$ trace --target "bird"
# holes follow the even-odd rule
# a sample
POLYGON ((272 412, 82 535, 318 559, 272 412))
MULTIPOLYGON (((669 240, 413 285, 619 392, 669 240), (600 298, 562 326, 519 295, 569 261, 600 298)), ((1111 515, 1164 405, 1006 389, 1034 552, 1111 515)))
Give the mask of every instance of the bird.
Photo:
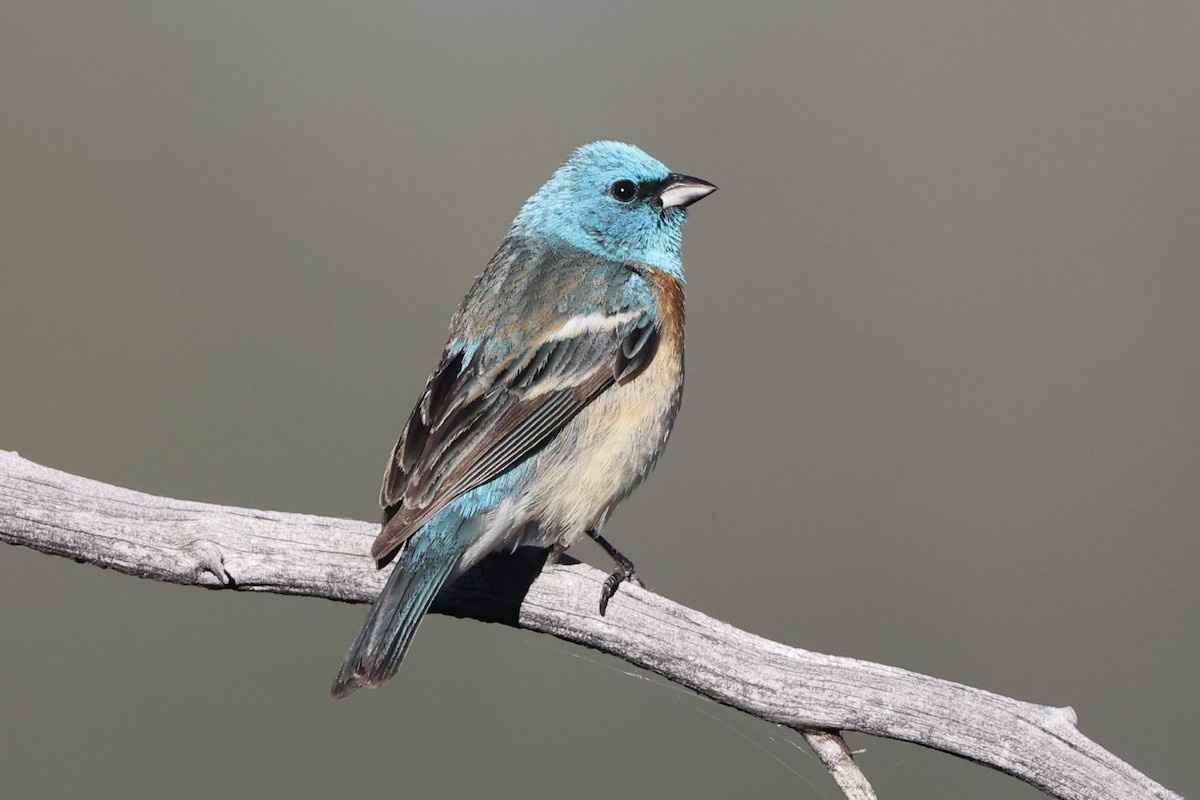
POLYGON ((528 545, 548 549, 548 564, 583 535, 594 539, 615 563, 601 590, 600 615, 622 582, 638 583, 633 563, 600 534, 611 513, 651 471, 663 450, 680 406, 684 374, 684 281, 680 241, 689 206, 718 189, 711 182, 672 171, 636 146, 614 141, 598 141, 579 147, 523 205, 498 249, 452 316, 447 343, 389 458, 380 495, 383 525, 370 551, 378 569, 396 563, 349 650, 330 691, 341 698, 361 687, 376 687, 395 675, 419 624, 439 591, 489 554, 528 545))

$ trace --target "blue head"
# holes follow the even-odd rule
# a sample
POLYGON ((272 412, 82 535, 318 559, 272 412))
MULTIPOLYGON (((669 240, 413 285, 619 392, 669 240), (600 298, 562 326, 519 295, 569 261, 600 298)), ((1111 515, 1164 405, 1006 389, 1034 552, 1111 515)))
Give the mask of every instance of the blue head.
POLYGON ((599 141, 580 147, 526 203, 513 223, 513 231, 538 238, 557 239, 609 259, 641 261, 683 279, 680 252, 682 228, 686 218, 686 207, 716 190, 717 186, 699 179, 671 172, 661 163, 635 146, 612 141, 599 141))

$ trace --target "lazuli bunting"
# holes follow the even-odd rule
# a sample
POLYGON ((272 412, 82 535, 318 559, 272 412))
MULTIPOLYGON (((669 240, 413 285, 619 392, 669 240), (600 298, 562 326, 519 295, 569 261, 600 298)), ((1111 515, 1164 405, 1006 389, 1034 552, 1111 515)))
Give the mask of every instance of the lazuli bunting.
POLYGON ((440 589, 494 551, 528 545, 550 548, 553 558, 585 533, 602 545, 616 565, 600 596, 601 615, 622 580, 635 580, 633 564, 599 534, 610 513, 649 473, 664 447, 680 404, 684 373, 684 280, 680 251, 686 208, 717 189, 712 183, 675 173, 633 145, 602 140, 579 148, 523 206, 501 246, 452 316, 449 340, 394 449, 382 486, 383 526, 370 552, 379 567, 397 560, 385 587, 374 603, 332 686, 333 696, 342 697, 361 686, 377 686, 394 675, 421 620, 440 589))

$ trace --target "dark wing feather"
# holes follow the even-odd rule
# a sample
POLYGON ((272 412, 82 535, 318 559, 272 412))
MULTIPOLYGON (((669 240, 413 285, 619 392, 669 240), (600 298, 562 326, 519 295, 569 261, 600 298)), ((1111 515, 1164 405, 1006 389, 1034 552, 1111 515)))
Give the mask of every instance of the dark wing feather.
POLYGON ((514 357, 485 365, 479 350, 465 366, 463 353, 447 353, 427 384, 424 395, 413 410, 388 465, 381 494, 385 524, 372 549, 372 556, 382 566, 419 527, 457 498, 504 473, 538 451, 607 387, 632 380, 652 359, 657 346, 657 327, 651 315, 641 314, 612 327, 585 331, 569 338, 547 338, 514 357))
POLYGON ((635 378, 652 360, 656 352, 658 343, 658 328, 649 316, 643 316, 636 325, 621 341, 621 346, 614 365, 614 376, 617 383, 623 384, 635 378))

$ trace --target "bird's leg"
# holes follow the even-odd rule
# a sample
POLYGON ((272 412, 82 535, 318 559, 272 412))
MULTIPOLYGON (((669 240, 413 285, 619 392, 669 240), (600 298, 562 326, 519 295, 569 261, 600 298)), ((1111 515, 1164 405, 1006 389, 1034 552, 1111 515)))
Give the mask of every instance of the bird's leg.
POLYGON ((544 562, 544 566, 553 566, 559 563, 560 558, 568 547, 560 541, 556 541, 547 551, 547 556, 544 562))
POLYGON ((637 586, 642 586, 641 581, 636 576, 633 562, 625 556, 603 537, 597 530, 591 529, 586 533, 601 546, 614 562, 614 570, 604 582, 601 593, 599 604, 599 614, 604 617, 609 600, 616 592, 622 582, 627 581, 637 586))

